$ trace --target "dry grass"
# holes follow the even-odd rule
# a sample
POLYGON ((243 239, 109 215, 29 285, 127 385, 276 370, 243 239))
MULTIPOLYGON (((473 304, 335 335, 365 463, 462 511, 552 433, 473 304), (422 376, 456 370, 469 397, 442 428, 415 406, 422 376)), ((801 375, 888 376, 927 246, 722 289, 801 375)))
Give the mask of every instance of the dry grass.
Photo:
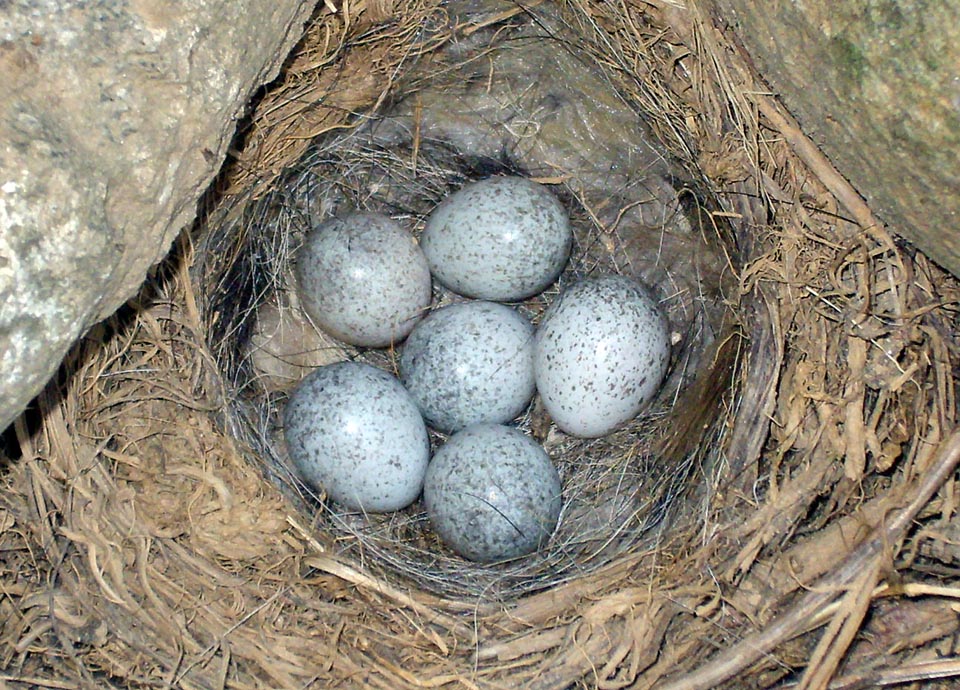
MULTIPOLYGON (((650 432, 648 441, 686 459, 700 486, 691 492, 668 491, 678 512, 653 542, 636 538, 584 570, 484 599, 449 585, 431 587, 380 561, 390 540, 367 554, 360 539, 344 550, 345 527, 310 521, 251 461, 270 414, 238 415, 237 386, 248 381, 226 342, 242 334, 249 307, 283 277, 273 270, 250 271, 254 235, 183 242, 164 270, 124 312, 87 336, 64 363, 62 375, 16 425, 16 458, 4 472, 0 509, 0 686, 65 688, 116 686, 206 688, 307 687, 624 688, 860 687, 956 677, 956 550, 950 538, 957 508, 955 402, 957 282, 880 226, 743 66, 734 48, 692 7, 660 0, 640 3, 565 3, 569 24, 676 156, 703 173, 718 202, 709 217, 728 226, 737 328, 688 393, 714 402, 721 415, 683 415, 684 398, 650 432), (197 283, 217 251, 230 267, 211 286, 197 283)), ((432 3, 390 7, 354 5, 355 15, 322 15, 276 93, 260 103, 242 165, 227 177, 231 194, 263 198, 273 179, 302 158, 309 137, 347 125, 346 112, 375 106, 410 61, 434 45, 414 41, 418 28, 438 17, 432 3), (374 84, 341 80, 356 72, 387 77, 374 84)), ((610 457, 629 457, 635 446, 619 440, 610 457)), ((294 247, 277 245, 281 260, 294 247)))

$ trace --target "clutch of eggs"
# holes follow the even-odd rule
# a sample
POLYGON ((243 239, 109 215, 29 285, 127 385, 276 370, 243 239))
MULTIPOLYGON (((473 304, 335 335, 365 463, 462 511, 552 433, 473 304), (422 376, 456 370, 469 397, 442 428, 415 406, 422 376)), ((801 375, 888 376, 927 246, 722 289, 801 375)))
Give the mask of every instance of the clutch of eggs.
POLYGON ((296 263, 302 303, 316 325, 345 342, 374 348, 406 341, 399 353, 399 379, 369 365, 346 362, 319 367, 292 393, 285 411, 285 435, 290 456, 307 483, 348 508, 372 512, 402 509, 422 495, 431 522, 444 542, 468 559, 489 563, 521 556, 543 547, 555 529, 561 509, 560 476, 543 447, 520 431, 503 425, 520 415, 538 389, 548 413, 561 430, 580 437, 601 437, 633 418, 658 390, 668 367, 670 345, 664 318, 646 289, 625 276, 590 277, 562 291, 536 328, 515 309, 495 302, 524 300, 554 283, 568 259, 573 236, 564 207, 545 187, 518 177, 497 177, 469 184, 440 204, 430 216, 419 243, 393 220, 377 214, 356 213, 318 225, 309 235, 296 263), (432 277, 455 292, 478 300, 451 304, 429 313, 432 277), (451 435, 430 460, 426 425, 451 435))

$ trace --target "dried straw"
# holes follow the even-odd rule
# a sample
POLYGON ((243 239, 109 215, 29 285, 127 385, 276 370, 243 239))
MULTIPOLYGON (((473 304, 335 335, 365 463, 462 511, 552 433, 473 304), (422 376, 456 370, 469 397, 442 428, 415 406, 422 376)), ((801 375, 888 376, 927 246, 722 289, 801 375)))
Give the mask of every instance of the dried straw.
MULTIPOLYGON (((684 432, 651 431, 652 440, 687 456, 698 491, 664 490, 678 510, 654 541, 628 541, 578 575, 571 571, 526 589, 509 585, 488 599, 445 586, 428 587, 358 549, 343 549, 344 527, 310 519, 250 461, 269 416, 238 417, 247 381, 241 358, 227 356, 229 338, 243 337, 244 314, 281 276, 270 267, 247 270, 264 251, 263 233, 183 241, 155 280, 118 316, 89 333, 65 362, 61 373, 7 440, 0 515, 0 684, 15 687, 83 688, 107 685, 200 688, 311 687, 620 688, 859 687, 954 678, 960 670, 951 640, 957 634, 955 571, 956 460, 955 395, 957 282, 874 221, 806 141, 697 5, 656 0, 599 5, 575 0, 563 4, 568 23, 675 155, 702 171, 718 202, 705 219, 729 224, 736 291, 727 294, 739 326, 691 389, 719 403, 719 421, 662 410, 664 425, 684 432), (218 248, 235 252, 215 285, 199 284, 218 248), (734 376, 734 396, 716 381, 734 376)), ((250 155, 225 186, 236 196, 261 179, 251 199, 266 197, 275 178, 303 158, 307 137, 347 124, 346 112, 374 106, 413 57, 430 49, 419 28, 444 25, 437 5, 409 5, 359 4, 319 17, 285 81, 253 111, 250 155), (273 129, 300 122, 293 94, 309 94, 318 118, 271 140, 273 129), (383 79, 365 89, 344 88, 347 67, 383 79)), ((224 223, 243 234, 243 204, 224 223)), ((629 456, 635 448, 622 437, 611 453, 629 456)), ((280 259, 296 245, 279 243, 280 259)))

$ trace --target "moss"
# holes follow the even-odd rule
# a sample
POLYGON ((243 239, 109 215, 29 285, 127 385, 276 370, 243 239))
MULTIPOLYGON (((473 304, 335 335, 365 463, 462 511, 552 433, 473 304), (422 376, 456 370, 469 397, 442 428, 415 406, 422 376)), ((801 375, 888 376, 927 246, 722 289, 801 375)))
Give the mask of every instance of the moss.
POLYGON ((846 80, 858 86, 862 85, 863 79, 867 66, 867 60, 859 46, 841 34, 831 38, 828 47, 833 64, 837 65, 846 80))
POLYGON ((909 19, 905 14, 900 2, 889 0, 883 2, 872 2, 868 4, 865 21, 876 29, 875 33, 888 32, 895 34, 910 30, 909 19))

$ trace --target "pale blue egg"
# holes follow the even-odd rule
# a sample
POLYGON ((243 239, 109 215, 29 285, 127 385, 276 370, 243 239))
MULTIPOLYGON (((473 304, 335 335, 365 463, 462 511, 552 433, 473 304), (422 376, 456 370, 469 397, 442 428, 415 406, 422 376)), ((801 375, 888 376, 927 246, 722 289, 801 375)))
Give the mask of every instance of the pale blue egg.
POLYGON ((546 545, 556 527, 562 507, 561 482, 558 472, 545 450, 531 438, 513 428, 492 424, 481 424, 471 426, 453 435, 435 454, 427 471, 424 488, 424 502, 431 524, 444 542, 461 555, 471 560, 483 562, 501 561, 529 554, 546 545))
POLYGON ((353 362, 341 362, 318 368, 302 381, 291 395, 284 410, 284 432, 289 456, 307 483, 346 508, 368 512, 383 512, 401 509, 413 502, 420 494, 429 457, 429 441, 426 427, 414 401, 395 377, 370 365, 353 362))
POLYGON ((478 422, 504 422, 512 420, 524 411, 535 391, 533 360, 534 329, 530 322, 517 311, 505 305, 483 301, 450 304, 433 312, 415 327, 402 348, 399 364, 400 378, 420 408, 428 424, 435 429, 449 433, 478 422))
POLYGON ((458 294, 480 299, 504 302, 519 301, 538 293, 555 281, 569 257, 573 236, 567 211, 557 198, 544 186, 521 177, 496 177, 469 184, 447 198, 431 213, 421 237, 421 244, 435 279, 458 294))
POLYGON ((586 279, 561 292, 545 314, 537 330, 534 361, 536 385, 545 408, 557 426, 565 432, 582 437, 600 437, 632 419, 657 392, 667 371, 670 355, 670 340, 665 320, 656 303, 644 287, 625 276, 606 276, 586 279))
POLYGON ((309 232, 297 257, 296 268, 302 305, 317 326, 342 341, 358 346, 381 347, 399 343, 425 314, 432 299, 430 271, 425 257, 413 235, 387 216, 370 213, 354 213, 326 221, 309 232))

